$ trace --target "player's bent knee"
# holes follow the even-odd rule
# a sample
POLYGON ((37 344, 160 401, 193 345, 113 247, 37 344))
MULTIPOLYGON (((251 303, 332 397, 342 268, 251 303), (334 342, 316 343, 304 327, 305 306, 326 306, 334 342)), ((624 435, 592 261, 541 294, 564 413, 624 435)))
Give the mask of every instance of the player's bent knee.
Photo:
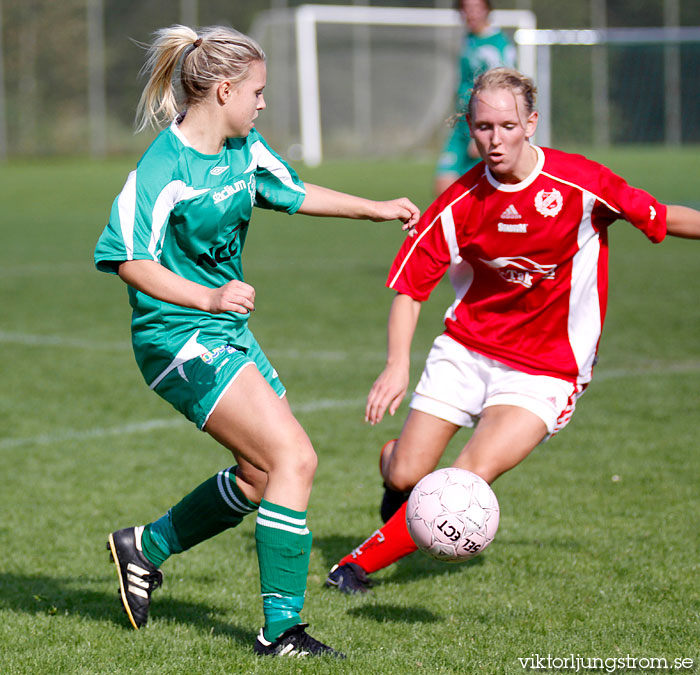
POLYGON ((385 476, 385 482, 387 486, 393 490, 400 492, 405 492, 411 490, 419 480, 423 477, 423 473, 399 467, 391 466, 385 476))

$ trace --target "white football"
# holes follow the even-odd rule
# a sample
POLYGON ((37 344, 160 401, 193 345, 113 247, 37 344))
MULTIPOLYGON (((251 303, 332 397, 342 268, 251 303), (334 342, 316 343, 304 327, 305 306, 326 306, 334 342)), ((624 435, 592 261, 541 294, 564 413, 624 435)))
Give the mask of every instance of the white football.
POLYGON ((497 499, 488 483, 472 472, 457 468, 451 467, 437 470, 423 477, 412 490, 407 503, 406 520, 409 533, 419 549, 437 560, 452 562, 461 562, 472 558, 483 551, 494 540, 499 524, 500 511, 497 499))

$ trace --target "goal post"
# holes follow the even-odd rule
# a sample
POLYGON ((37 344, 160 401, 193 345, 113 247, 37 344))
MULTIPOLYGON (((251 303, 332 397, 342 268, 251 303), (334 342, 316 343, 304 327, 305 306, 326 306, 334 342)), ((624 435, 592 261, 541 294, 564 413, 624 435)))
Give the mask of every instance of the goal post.
MULTIPOLYGON (((678 144, 681 140, 682 97, 681 66, 678 50, 683 46, 700 47, 700 26, 668 26, 664 27, 638 27, 595 29, 537 29, 523 28, 516 31, 514 38, 519 47, 528 45, 536 50, 536 64, 538 95, 538 109, 541 113, 538 124, 537 141, 542 145, 550 145, 552 139, 553 109, 552 93, 554 89, 553 76, 554 61, 552 57, 553 49, 557 47, 578 48, 628 48, 661 47, 663 51, 662 94, 659 98, 663 103, 664 140, 668 144, 678 144)), ((593 75, 591 98, 602 100, 607 108, 609 95, 607 73, 601 82, 593 75)), ((628 73, 627 79, 638 80, 639 87, 647 87, 650 83, 628 73)), ((610 139, 610 129, 602 129, 601 138, 610 139)), ((696 57, 689 55, 690 63, 697 63, 696 57)), ((602 123, 609 126, 610 120, 606 117, 602 123)))
MULTIPOLYGON (((408 26, 431 26, 437 28, 462 26, 463 20, 457 10, 422 8, 395 8, 372 6, 340 6, 308 4, 295 9, 295 22, 302 156, 305 163, 311 167, 321 164, 322 156, 321 104, 320 97, 316 26, 321 23, 330 23, 350 25, 377 25, 403 27, 408 26)), ((500 26, 514 26, 518 28, 533 30, 536 26, 535 14, 526 10, 501 10, 490 13, 492 22, 500 26)), ((518 52, 520 67, 527 75, 535 76, 534 50, 525 45, 518 52)))
MULTIPOLYGON (((265 12, 259 16, 251 31, 259 40, 272 25, 291 20, 294 27, 299 129, 299 157, 309 166, 318 166, 323 158, 322 121, 322 105, 320 73, 318 30, 320 26, 335 25, 356 31, 366 27, 447 29, 456 34, 463 28, 463 20, 458 11, 450 9, 366 6, 358 5, 326 5, 306 4, 293 9, 265 12)), ((536 16, 528 10, 496 10, 491 13, 491 20, 495 25, 515 31, 519 29, 536 30, 536 16)), ((353 98, 370 111, 376 99, 366 81, 371 70, 371 57, 366 57, 364 67, 356 70, 366 76, 355 77, 355 87, 361 89, 361 94, 353 91, 353 98)), ((531 77, 536 75, 536 47, 525 44, 517 47, 519 68, 531 77)), ((455 82, 450 82, 449 100, 453 99, 455 82)), ((348 68, 353 68, 353 64, 344 64, 348 68)))
MULTIPOLYGON (((453 114, 457 67, 464 29, 459 13, 450 9, 393 7, 305 5, 260 13, 251 30, 268 52, 269 112, 260 119, 260 129, 288 158, 315 165, 328 158, 435 155, 448 129, 447 119, 453 114)), ((568 144, 576 147, 660 143, 670 145, 700 143, 700 81, 697 77, 697 64, 700 60, 700 26, 592 29, 588 28, 537 29, 535 16, 529 11, 495 10, 491 19, 511 37, 518 52, 518 68, 534 79, 538 89, 539 122, 535 140, 539 145, 568 144)))

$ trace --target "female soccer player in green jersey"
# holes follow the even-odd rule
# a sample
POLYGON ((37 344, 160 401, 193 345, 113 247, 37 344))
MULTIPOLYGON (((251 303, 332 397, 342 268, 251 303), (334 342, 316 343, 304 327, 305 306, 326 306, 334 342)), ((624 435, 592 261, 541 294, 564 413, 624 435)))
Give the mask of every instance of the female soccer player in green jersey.
POLYGON ((481 73, 498 66, 514 67, 516 58, 515 49, 505 34, 498 28, 491 25, 489 15, 492 9, 491 0, 457 0, 456 5, 463 18, 467 31, 464 37, 459 62, 459 82, 456 94, 456 120, 446 139, 437 163, 434 186, 435 196, 438 196, 461 176, 481 160, 464 115, 475 79, 481 73))
POLYGON ((291 411, 281 380, 246 325, 255 305, 255 290, 242 279, 241 257, 253 206, 306 214, 382 221, 399 219, 407 230, 418 221, 418 209, 406 198, 378 203, 302 182, 253 127, 265 104, 263 93, 266 81, 265 56, 258 43, 230 28, 211 27, 197 33, 184 25, 158 30, 145 64, 150 76, 138 105, 138 129, 167 120, 169 124, 148 148, 115 201, 108 224, 98 242, 94 259, 99 270, 117 274, 126 282, 133 312, 132 331, 135 357, 148 386, 233 453, 236 463, 202 483, 160 518, 144 526, 126 528, 109 534, 108 544, 119 575, 121 602, 134 629, 146 624, 152 591, 163 582, 159 568, 167 558, 240 523, 245 515, 257 510, 256 537, 265 623, 254 645, 257 654, 340 654, 309 636, 301 619, 312 536, 306 524, 306 511, 317 460, 312 444, 291 411), (185 110, 179 114, 173 80, 178 69, 185 110))

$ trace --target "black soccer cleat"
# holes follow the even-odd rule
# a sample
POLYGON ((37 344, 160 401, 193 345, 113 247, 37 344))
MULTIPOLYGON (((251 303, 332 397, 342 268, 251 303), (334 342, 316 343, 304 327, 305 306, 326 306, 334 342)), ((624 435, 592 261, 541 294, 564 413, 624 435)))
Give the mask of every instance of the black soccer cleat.
POLYGON ((141 534, 143 530, 143 526, 122 529, 109 534, 107 545, 107 549, 111 551, 111 558, 115 563, 119 578, 119 594, 125 612, 132 626, 137 630, 147 623, 151 597, 152 592, 162 585, 163 577, 161 571, 144 557, 141 550, 141 534))
POLYGON ((259 655, 280 656, 294 656, 298 657, 324 655, 345 659, 345 655, 309 636, 305 631, 308 624, 302 623, 294 626, 283 633, 274 641, 270 642, 265 639, 262 628, 254 645, 254 652, 259 655))
POLYGON ((399 491, 391 489, 384 482, 383 486, 385 489, 380 508, 380 516, 385 524, 400 508, 409 498, 411 490, 405 491, 399 491))
POLYGON ((336 564, 331 569, 325 582, 325 585, 330 588, 335 588, 342 592, 347 594, 364 593, 368 591, 372 584, 365 570, 355 563, 347 563, 340 565, 336 564))

